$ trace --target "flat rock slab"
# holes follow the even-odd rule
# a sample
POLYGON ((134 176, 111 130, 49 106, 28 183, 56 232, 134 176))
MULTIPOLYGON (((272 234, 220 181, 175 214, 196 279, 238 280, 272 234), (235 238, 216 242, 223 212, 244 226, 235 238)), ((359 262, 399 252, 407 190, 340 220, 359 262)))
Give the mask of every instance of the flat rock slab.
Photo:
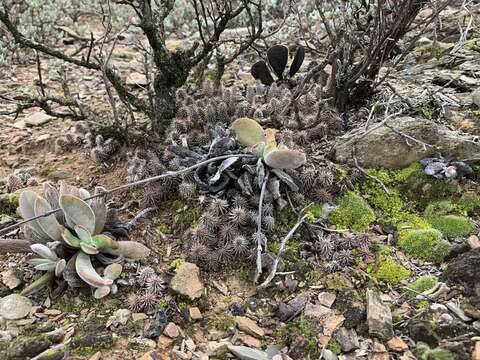
POLYGON ((363 130, 357 129, 338 139, 332 151, 332 156, 335 162, 354 164, 353 150, 355 145, 357 161, 360 166, 367 168, 383 168, 396 169, 405 167, 424 158, 440 153, 444 156, 459 160, 480 156, 480 144, 471 136, 458 133, 427 119, 418 119, 410 117, 398 117, 389 121, 384 125, 375 128, 375 124, 370 125, 371 131, 365 134, 363 130), (411 138, 418 140, 432 146, 425 146, 411 138))
POLYGON ((238 359, 245 360, 268 360, 268 356, 266 352, 251 348, 243 346, 239 346, 229 345, 228 347, 229 351, 235 355, 238 359))
POLYGON ((24 119, 25 124, 28 126, 41 126, 49 122, 53 117, 49 115, 42 112, 35 112, 24 119))
POLYGON ((391 310, 387 305, 383 303, 379 296, 373 291, 368 288, 366 294, 367 306, 367 322, 369 329, 369 331, 372 336, 376 336, 385 340, 389 340, 394 336, 391 310))
POLYGON ((0 299, 0 316, 8 320, 16 320, 21 319, 25 317, 29 314, 32 309, 32 302, 27 298, 18 294, 12 294, 0 299))

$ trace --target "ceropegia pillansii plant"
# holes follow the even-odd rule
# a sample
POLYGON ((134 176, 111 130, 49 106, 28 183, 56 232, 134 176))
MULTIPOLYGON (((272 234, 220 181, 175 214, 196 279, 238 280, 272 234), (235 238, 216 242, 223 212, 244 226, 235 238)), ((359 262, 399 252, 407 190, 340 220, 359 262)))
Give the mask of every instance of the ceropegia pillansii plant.
POLYGON ((290 79, 299 71, 304 60, 305 54, 305 48, 300 45, 297 49, 291 64, 287 73, 285 71, 288 63, 289 55, 289 48, 283 45, 275 45, 268 49, 266 55, 267 61, 261 60, 257 62, 252 66, 251 71, 252 76, 257 80, 261 80, 262 84, 269 86, 276 82, 271 74, 272 71, 277 78, 277 82, 279 82, 290 79))
MULTIPOLYGON (((28 222, 23 230, 27 238, 32 241, 31 250, 39 256, 31 261, 37 270, 47 271, 45 278, 54 275, 62 278, 72 287, 80 287, 87 285, 91 287, 95 298, 101 298, 111 293, 116 293, 118 287, 113 283, 120 275, 122 271, 121 262, 126 259, 133 260, 140 260, 149 255, 149 249, 140 243, 132 241, 117 241, 112 234, 123 231, 118 231, 119 222, 115 210, 107 208, 104 195, 88 200, 84 200, 91 196, 87 190, 79 188, 61 182, 58 190, 50 183, 43 183, 43 197, 30 190, 26 190, 21 193, 19 200, 19 207, 22 218, 26 219, 41 215, 49 212, 53 209, 60 208, 60 212, 28 222), (95 270, 94 262, 106 265, 103 270, 103 276, 95 270)), ((105 191, 102 187, 96 187, 95 194, 105 191)), ((37 283, 45 285, 42 281, 37 283)))

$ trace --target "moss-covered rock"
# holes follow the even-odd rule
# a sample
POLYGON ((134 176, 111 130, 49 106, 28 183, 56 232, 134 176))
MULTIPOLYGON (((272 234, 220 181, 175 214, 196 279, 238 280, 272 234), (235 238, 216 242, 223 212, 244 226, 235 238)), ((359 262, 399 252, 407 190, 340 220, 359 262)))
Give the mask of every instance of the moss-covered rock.
POLYGON ((334 225, 338 228, 346 229, 347 227, 357 231, 363 231, 368 229, 370 223, 374 221, 376 217, 372 209, 366 201, 359 195, 353 192, 348 192, 341 199, 339 208, 331 212, 329 216, 329 220, 330 224, 334 225))
POLYGON ((442 262, 445 257, 449 252, 451 247, 450 243, 442 239, 442 233, 435 229, 413 229, 411 230, 405 230, 400 234, 398 242, 398 247, 404 251, 408 255, 414 258, 438 263, 442 262))
POLYGON ((432 226, 434 228, 440 231, 445 237, 450 238, 465 236, 469 234, 473 229, 473 223, 467 218, 458 214, 458 207, 449 201, 442 201, 430 204, 425 211, 426 217, 428 221, 432 226))
POLYGON ((423 357, 426 360, 454 360, 455 358, 451 352, 447 350, 439 348, 437 348, 427 352, 423 357))
POLYGON ((391 285, 397 285, 402 281, 410 277, 411 273, 410 270, 399 264, 395 260, 391 258, 385 258, 381 257, 378 267, 374 275, 377 280, 383 281, 391 285))
POLYGON ((430 275, 425 275, 417 278, 414 282, 407 286, 407 287, 413 295, 415 295, 431 289, 438 283, 438 280, 436 276, 430 275))

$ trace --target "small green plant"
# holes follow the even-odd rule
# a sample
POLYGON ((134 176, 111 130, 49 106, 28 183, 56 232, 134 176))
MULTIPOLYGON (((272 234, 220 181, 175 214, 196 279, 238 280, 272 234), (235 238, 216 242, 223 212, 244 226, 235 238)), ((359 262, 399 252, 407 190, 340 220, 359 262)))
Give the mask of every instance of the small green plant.
POLYGON ((404 251, 408 255, 414 258, 438 263, 442 262, 445 256, 449 253, 451 246, 448 242, 442 239, 442 233, 435 229, 413 229, 411 230, 405 230, 400 234, 398 242, 398 247, 404 251))
POLYGON ((383 281, 391 285, 397 285, 402 281, 410 277, 411 273, 410 270, 399 264, 391 258, 385 258, 381 257, 379 263, 378 267, 374 275, 377 280, 383 281))
POLYGON ((466 193, 461 196, 461 197, 458 202, 458 206, 461 210, 466 212, 469 215, 476 215, 480 214, 480 196, 474 193, 466 193))
POLYGON ((457 207, 449 201, 442 201, 440 202, 432 203, 425 210, 427 220, 428 220, 432 227, 440 231, 445 237, 450 238, 465 236, 469 234, 473 229, 473 224, 469 219, 461 215, 457 215, 458 211, 457 207))
POLYGON ((347 192, 342 198, 339 205, 339 208, 331 212, 328 219, 331 224, 343 229, 348 228, 358 231, 363 231, 368 229, 371 222, 373 222, 376 218, 375 214, 366 201, 359 195, 353 192, 347 192))
POLYGON ((332 338, 329 342, 328 345, 328 349, 332 351, 334 354, 338 355, 342 353, 341 347, 339 343, 336 339, 332 338))
POLYGON ((438 281, 438 280, 436 276, 430 275, 425 275, 417 278, 414 282, 407 286, 407 288, 413 296, 423 292, 431 289, 437 285, 438 281))
POLYGON ((176 259, 175 259, 170 263, 169 267, 172 269, 176 269, 180 267, 184 262, 183 259, 179 258, 176 259))

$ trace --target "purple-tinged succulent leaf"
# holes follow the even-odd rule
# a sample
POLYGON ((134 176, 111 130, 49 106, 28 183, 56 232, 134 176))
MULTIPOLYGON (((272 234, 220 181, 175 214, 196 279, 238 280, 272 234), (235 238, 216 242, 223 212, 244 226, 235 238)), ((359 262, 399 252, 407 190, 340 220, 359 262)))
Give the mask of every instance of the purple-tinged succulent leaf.
MULTIPOLYGON (((87 202, 91 208, 95 216, 95 227, 94 231, 92 235, 100 234, 105 226, 107 215, 107 208, 105 200, 105 196, 102 196, 92 199, 87 202)), ((95 187, 95 194, 103 193, 107 190, 102 187, 95 187)))
POLYGON ((113 285, 113 280, 101 277, 95 270, 91 262, 90 256, 82 252, 78 252, 76 258, 75 265, 77 273, 82 280, 91 286, 97 288, 113 285))
POLYGON ((60 259, 62 260, 57 261, 55 268, 55 273, 56 277, 60 277, 65 269, 66 267, 66 260, 64 259, 60 259))
POLYGON ((108 279, 115 280, 120 276, 123 269, 121 264, 115 263, 107 266, 104 271, 104 277, 108 279))
POLYGON ((268 153, 264 158, 265 163, 271 168, 282 169, 294 169, 299 167, 306 162, 306 157, 304 153, 300 151, 296 150, 286 149, 279 149, 268 153))
POLYGON ((62 238, 65 243, 69 246, 75 248, 79 248, 80 246, 80 239, 79 239, 72 234, 67 228, 64 228, 62 234, 62 238))
POLYGON ((132 260, 137 261, 135 260, 140 260, 146 258, 150 254, 150 250, 144 245, 138 242, 132 241, 118 241, 118 249, 104 249, 104 253, 105 252, 112 255, 122 255, 125 259, 132 260))
POLYGON ((45 245, 41 244, 32 244, 30 247, 33 252, 34 252, 42 258, 44 259, 48 259, 53 261, 57 261, 59 259, 55 252, 45 245))
POLYGON ((93 295, 95 299, 100 299, 106 297, 111 291, 111 287, 109 286, 102 286, 104 287, 100 287, 96 288, 93 295))
POLYGON ((252 119, 248 118, 239 118, 232 123, 230 127, 233 131, 235 135, 237 142, 241 145, 247 147, 253 146, 257 144, 265 141, 265 133, 262 127, 259 123, 252 119))
POLYGON ((81 242, 80 245, 80 249, 85 253, 91 255, 95 255, 99 253, 99 251, 97 247, 92 244, 88 244, 81 242))
MULTIPOLYGON (((19 207, 20 213, 23 219, 31 218, 35 216, 35 203, 39 195, 34 192, 29 190, 26 190, 21 192, 19 199, 19 207)), ((43 231, 38 222, 36 220, 29 222, 29 226, 39 235, 40 235, 42 239, 49 239, 49 236, 43 231)))
POLYGON ((113 249, 117 249, 118 247, 118 243, 114 240, 108 236, 103 234, 99 234, 92 237, 91 241, 94 246, 99 249, 107 249, 105 248, 113 249))

